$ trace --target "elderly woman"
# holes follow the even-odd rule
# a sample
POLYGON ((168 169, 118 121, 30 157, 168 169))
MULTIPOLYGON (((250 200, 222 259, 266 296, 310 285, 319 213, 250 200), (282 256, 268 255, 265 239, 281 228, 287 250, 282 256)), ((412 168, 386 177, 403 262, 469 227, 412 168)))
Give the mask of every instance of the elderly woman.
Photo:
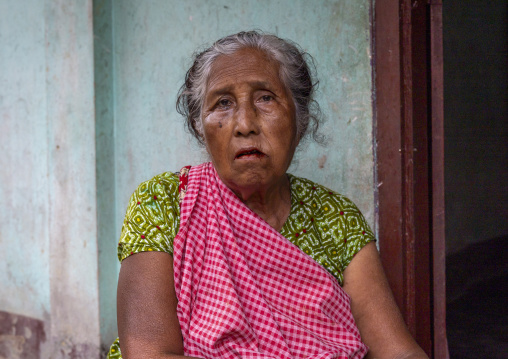
POLYGON ((407 331, 392 297, 380 263, 372 233, 358 209, 347 198, 313 182, 286 173, 298 144, 315 126, 316 116, 312 113, 314 85, 304 53, 293 43, 274 36, 255 32, 243 32, 222 38, 197 56, 180 91, 177 108, 186 116, 190 130, 206 148, 212 162, 182 169, 179 173, 167 172, 141 184, 130 200, 119 245, 119 257, 122 262, 118 287, 118 317, 119 339, 110 349, 109 357, 138 358, 362 358, 427 358, 407 331))

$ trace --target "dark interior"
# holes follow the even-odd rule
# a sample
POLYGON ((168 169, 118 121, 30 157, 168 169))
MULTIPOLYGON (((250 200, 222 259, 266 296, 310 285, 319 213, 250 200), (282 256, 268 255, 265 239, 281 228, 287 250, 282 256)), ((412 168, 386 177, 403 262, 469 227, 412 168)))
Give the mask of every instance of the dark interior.
POLYGON ((508 4, 505 0, 483 1, 461 0, 445 0, 443 4, 445 132, 445 159, 447 275, 447 330, 450 358, 508 358, 508 128, 508 89, 507 22, 508 4))

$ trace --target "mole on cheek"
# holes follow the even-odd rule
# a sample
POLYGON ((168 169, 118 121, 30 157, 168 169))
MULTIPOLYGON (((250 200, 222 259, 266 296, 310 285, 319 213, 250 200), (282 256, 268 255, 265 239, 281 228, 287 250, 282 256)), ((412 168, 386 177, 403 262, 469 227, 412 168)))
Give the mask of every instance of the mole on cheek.
POLYGON ((222 124, 223 123, 219 122, 219 128, 222 128, 222 124))

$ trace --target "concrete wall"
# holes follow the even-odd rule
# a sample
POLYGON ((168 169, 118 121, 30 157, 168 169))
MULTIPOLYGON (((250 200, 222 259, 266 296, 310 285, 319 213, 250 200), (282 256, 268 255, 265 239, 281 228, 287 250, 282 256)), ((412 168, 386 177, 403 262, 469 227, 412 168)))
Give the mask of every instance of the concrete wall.
POLYGON ((12 358, 22 357, 83 358, 97 357, 99 352, 97 238, 95 166, 95 141, 94 118, 92 1, 33 1, 0 1, 0 116, 1 120, 0 143, 1 148, 0 195, 4 202, 0 216, 0 289, 0 308, 12 323, 11 332, 4 324, 0 333, 3 355, 12 358), (42 331, 45 339, 36 354, 30 346, 31 331, 42 331), (16 331, 17 313, 30 318, 26 320, 28 331, 21 335, 16 331))
POLYGON ((320 83, 319 100, 326 118, 322 131, 329 139, 326 148, 310 143, 301 149, 291 171, 324 184, 351 197, 373 225, 375 208, 373 174, 369 0, 345 0, 310 2, 301 0, 223 2, 219 1, 136 1, 88 0, 68 2, 63 0, 29 1, 0 0, 0 149, 0 195, 5 204, 0 210, 0 356, 27 358, 89 358, 98 357, 101 345, 108 345, 116 334, 116 283, 119 266, 116 259, 116 245, 128 199, 138 183, 156 174, 207 160, 204 152, 184 130, 183 122, 174 109, 175 97, 194 50, 220 37, 239 30, 257 28, 295 40, 316 58, 320 83))

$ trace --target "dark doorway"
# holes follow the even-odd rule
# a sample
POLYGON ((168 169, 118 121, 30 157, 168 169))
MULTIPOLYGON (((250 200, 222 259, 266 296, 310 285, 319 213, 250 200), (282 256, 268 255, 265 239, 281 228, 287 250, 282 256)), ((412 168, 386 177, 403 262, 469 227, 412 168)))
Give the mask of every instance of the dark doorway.
POLYGON ((507 21, 508 3, 504 0, 483 1, 463 0, 448 0, 443 2, 445 170, 446 227, 447 327, 450 357, 463 359, 474 358, 508 358, 508 310, 506 303, 508 296, 508 89, 507 21))

